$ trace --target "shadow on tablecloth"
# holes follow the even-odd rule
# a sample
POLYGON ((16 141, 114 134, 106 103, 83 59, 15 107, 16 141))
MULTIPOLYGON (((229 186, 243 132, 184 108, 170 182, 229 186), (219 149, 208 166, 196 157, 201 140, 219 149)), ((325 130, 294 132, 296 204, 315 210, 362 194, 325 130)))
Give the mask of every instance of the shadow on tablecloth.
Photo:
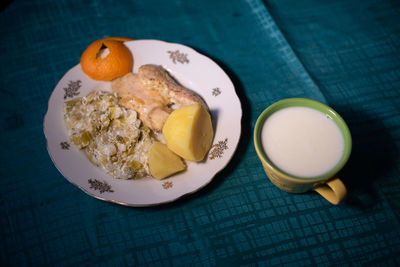
POLYGON ((2 0, 0 4, 0 12, 2 11, 10 5, 13 1, 14 0, 2 0))
POLYGON ((378 191, 378 186, 387 186, 384 181, 388 174, 395 166, 395 160, 397 156, 395 142, 382 122, 370 116, 367 112, 351 107, 352 108, 341 106, 335 108, 347 123, 351 131, 353 144, 352 153, 348 162, 339 175, 345 184, 348 190, 348 194, 345 203, 356 208, 365 209, 371 208, 381 201, 378 191))

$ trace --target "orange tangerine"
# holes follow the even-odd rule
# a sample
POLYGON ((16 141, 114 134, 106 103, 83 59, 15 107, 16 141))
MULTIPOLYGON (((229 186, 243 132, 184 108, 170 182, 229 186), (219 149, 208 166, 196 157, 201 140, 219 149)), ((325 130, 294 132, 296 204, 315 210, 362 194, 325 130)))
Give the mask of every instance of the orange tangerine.
POLYGON ((82 71, 92 79, 104 81, 109 81, 126 74, 132 71, 133 63, 133 57, 131 51, 122 43, 125 41, 129 41, 134 39, 123 37, 112 37, 108 38, 104 38, 96 41, 89 45, 82 54, 80 61, 82 71))

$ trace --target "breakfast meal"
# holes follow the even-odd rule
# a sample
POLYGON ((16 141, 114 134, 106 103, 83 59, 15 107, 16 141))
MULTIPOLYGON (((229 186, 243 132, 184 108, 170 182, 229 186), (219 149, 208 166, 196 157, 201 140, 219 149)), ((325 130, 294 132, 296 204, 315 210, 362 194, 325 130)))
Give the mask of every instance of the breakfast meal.
POLYGON ((140 66, 138 73, 132 73, 133 57, 130 51, 122 42, 132 39, 119 37, 113 37, 98 40, 92 43, 83 53, 81 57, 81 70, 92 79, 103 81, 111 81, 111 92, 94 90, 85 96, 67 101, 64 106, 64 119, 68 134, 71 142, 84 152, 90 161, 103 169, 115 178, 124 179, 135 179, 150 176, 160 180, 188 169, 185 160, 192 161, 203 161, 211 147, 214 134, 211 118, 207 105, 199 95, 179 85, 162 66, 148 64, 140 66))

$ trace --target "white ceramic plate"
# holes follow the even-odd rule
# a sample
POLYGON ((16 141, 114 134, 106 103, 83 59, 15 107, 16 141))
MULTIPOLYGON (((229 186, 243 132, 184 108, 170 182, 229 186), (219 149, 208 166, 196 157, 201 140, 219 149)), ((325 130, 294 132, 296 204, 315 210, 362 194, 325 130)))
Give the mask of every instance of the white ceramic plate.
POLYGON ((217 64, 207 57, 184 45, 154 40, 138 40, 125 43, 134 56, 134 67, 133 72, 137 72, 139 67, 144 64, 153 64, 162 65, 182 85, 198 93, 206 102, 210 109, 215 131, 214 141, 206 160, 200 163, 187 162, 188 166, 186 171, 161 181, 150 177, 137 180, 125 180, 113 178, 98 167, 91 164, 84 154, 69 142, 63 118, 63 106, 64 102, 73 98, 85 96, 92 90, 103 90, 110 91, 110 82, 101 82, 92 80, 83 73, 79 64, 68 71, 56 86, 50 97, 47 112, 44 119, 44 131, 47 141, 47 148, 52 160, 57 168, 65 178, 88 194, 99 199, 129 206, 145 206, 156 205, 173 201, 184 195, 195 192, 209 183, 215 175, 225 167, 232 157, 238 144, 241 132, 241 121, 242 113, 240 101, 228 76, 217 64))

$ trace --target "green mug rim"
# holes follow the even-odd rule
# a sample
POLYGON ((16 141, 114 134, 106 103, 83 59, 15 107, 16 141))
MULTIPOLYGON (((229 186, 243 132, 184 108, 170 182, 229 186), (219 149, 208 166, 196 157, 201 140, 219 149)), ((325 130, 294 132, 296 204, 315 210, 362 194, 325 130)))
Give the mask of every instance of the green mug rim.
POLYGON ((263 111, 259 116, 256 122, 254 130, 254 143, 257 153, 263 162, 267 163, 272 169, 281 175, 293 180, 305 182, 314 182, 324 180, 332 177, 342 169, 347 162, 350 156, 352 148, 352 140, 350 131, 345 121, 334 109, 327 105, 316 100, 305 98, 286 98, 288 99, 283 99, 272 104, 263 111), (281 109, 291 107, 299 107, 297 106, 311 108, 322 112, 331 118, 339 128, 344 138, 344 152, 339 162, 332 169, 325 173, 318 176, 304 178, 295 176, 284 171, 275 166, 268 158, 262 146, 261 134, 264 123, 269 116, 281 109))

